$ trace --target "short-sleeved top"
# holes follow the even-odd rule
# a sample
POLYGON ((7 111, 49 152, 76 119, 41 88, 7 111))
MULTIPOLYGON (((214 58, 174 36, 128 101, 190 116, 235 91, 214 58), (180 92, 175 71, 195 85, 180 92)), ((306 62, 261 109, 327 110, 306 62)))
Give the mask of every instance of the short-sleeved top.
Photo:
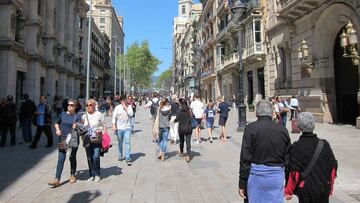
POLYGON ((229 107, 229 106, 227 102, 221 102, 218 107, 220 111, 220 115, 222 118, 226 118, 228 117, 229 107))
POLYGON ((55 123, 60 125, 59 127, 62 134, 61 136, 67 136, 71 131, 73 123, 78 122, 81 118, 81 116, 76 113, 72 115, 71 115, 66 112, 62 112, 59 117, 56 121, 55 123))
POLYGON ((97 111, 93 112, 95 113, 89 114, 91 113, 85 113, 82 117, 81 119, 86 127, 88 125, 88 121, 89 118, 90 126, 90 127, 95 129, 96 130, 102 130, 102 126, 104 125, 104 116, 101 112, 97 111), (87 117, 86 116, 87 114, 87 117), (88 117, 88 119, 87 118, 88 117))
POLYGON ((202 117, 204 106, 202 102, 198 100, 194 100, 196 101, 191 102, 190 107, 191 108, 193 113, 195 117, 195 118, 199 119, 202 118, 202 117))
POLYGON ((214 122, 215 117, 216 113, 216 111, 214 109, 210 108, 206 108, 204 112, 205 116, 206 116, 206 120, 209 122, 214 122))

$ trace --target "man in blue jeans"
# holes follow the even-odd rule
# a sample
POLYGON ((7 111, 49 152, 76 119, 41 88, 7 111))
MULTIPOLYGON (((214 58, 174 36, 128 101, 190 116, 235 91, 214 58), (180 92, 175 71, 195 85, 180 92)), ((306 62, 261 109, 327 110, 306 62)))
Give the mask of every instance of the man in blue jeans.
POLYGON ((131 164, 130 151, 131 147, 130 146, 131 124, 131 118, 133 115, 133 110, 132 106, 127 104, 125 95, 121 95, 120 100, 121 103, 115 107, 112 118, 113 129, 117 136, 118 142, 118 160, 121 161, 123 160, 123 144, 125 144, 125 157, 126 163, 129 167, 131 164))

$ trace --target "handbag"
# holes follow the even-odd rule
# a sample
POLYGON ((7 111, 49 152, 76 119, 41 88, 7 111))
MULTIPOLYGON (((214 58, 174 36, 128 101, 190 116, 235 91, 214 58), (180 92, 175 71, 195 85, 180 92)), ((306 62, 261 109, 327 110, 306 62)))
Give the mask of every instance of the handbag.
POLYGON ((189 112, 191 120, 191 126, 194 130, 198 125, 197 120, 196 119, 192 113, 190 109, 189 112))
POLYGON ((159 120, 159 108, 158 108, 155 119, 154 124, 152 130, 153 135, 156 135, 157 138, 159 134, 159 123, 160 125, 159 120))
POLYGON ((57 144, 57 146, 60 151, 66 151, 68 148, 68 144, 67 146, 66 140, 61 140, 61 136, 59 136, 58 146, 57 144))

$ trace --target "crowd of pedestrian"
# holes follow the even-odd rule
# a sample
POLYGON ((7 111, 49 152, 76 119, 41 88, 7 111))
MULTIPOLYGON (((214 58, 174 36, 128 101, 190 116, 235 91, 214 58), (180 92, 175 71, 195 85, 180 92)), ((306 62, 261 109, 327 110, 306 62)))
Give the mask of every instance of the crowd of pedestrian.
MULTIPOLYGON (((125 161, 127 165, 131 167, 131 134, 136 133, 134 128, 136 107, 145 101, 145 108, 149 108, 149 114, 152 121, 152 139, 159 149, 158 159, 163 161, 167 160, 167 143, 179 144, 178 155, 188 162, 192 160, 191 144, 193 131, 195 144, 201 144, 204 140, 213 143, 214 137, 213 131, 216 118, 221 130, 218 139, 226 144, 227 138, 226 125, 231 107, 221 96, 204 104, 201 100, 200 95, 196 94, 191 98, 184 98, 177 95, 165 96, 154 93, 148 97, 141 96, 137 101, 133 96, 126 95, 85 100, 81 97, 75 100, 70 98, 55 97, 53 107, 48 102, 46 96, 41 96, 37 105, 24 93, 19 111, 11 95, 0 99, 0 122, 1 134, 0 147, 5 147, 8 132, 10 132, 10 143, 13 147, 16 143, 16 124, 18 119, 22 129, 23 141, 32 149, 36 148, 43 132, 47 138, 47 147, 53 147, 53 140, 52 127, 54 127, 58 153, 58 157, 55 178, 48 183, 52 187, 59 187, 66 156, 69 156, 70 166, 70 183, 76 183, 77 160, 76 156, 81 140, 85 148, 89 171, 89 181, 100 182, 101 176, 100 157, 109 150, 110 140, 104 121, 104 116, 112 116, 112 129, 117 138, 118 144, 118 161, 125 161), (208 133, 207 139, 202 139, 201 132, 204 127, 208 133), (55 109, 56 115, 55 125, 52 121, 52 113, 55 109), (32 124, 37 128, 33 138, 32 134, 32 124), (186 152, 183 150, 186 143, 186 152)), ((257 121, 247 125, 243 134, 240 158, 239 181, 239 194, 248 202, 283 202, 285 197, 288 201, 294 195, 298 196, 299 202, 318 203, 328 202, 333 192, 333 187, 338 165, 329 143, 314 134, 315 124, 315 117, 309 112, 299 113, 300 107, 299 102, 296 97, 292 97, 289 104, 286 98, 274 97, 269 101, 261 100, 256 105, 256 111, 257 121), (286 125, 288 113, 291 113, 290 119, 302 133, 298 141, 292 144, 286 125)))

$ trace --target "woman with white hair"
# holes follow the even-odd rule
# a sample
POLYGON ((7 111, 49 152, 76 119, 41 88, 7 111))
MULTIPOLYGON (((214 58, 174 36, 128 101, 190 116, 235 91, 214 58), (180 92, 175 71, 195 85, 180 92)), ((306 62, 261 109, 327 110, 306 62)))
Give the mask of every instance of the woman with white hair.
POLYGON ((289 156, 288 171, 289 171, 287 184, 285 188, 285 195, 287 200, 291 199, 293 194, 297 195, 300 203, 329 203, 329 196, 332 195, 334 181, 338 165, 332 150, 328 142, 324 139, 320 139, 313 132, 315 128, 315 117, 309 112, 304 112, 299 114, 298 119, 298 126, 302 133, 298 141, 293 144, 289 152, 289 156))

